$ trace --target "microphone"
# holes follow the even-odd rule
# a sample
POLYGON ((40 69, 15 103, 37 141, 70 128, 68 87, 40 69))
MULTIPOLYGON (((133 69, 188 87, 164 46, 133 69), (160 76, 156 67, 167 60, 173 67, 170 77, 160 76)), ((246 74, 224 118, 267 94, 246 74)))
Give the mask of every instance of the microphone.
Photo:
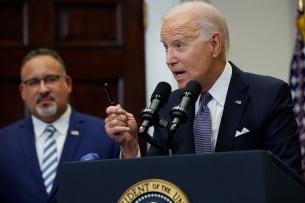
POLYGON ((171 86, 166 82, 160 82, 156 87, 151 97, 151 103, 149 107, 144 109, 141 113, 140 116, 142 123, 140 128, 139 129, 139 133, 143 133, 148 131, 149 127, 159 122, 159 117, 158 113, 161 108, 164 107, 168 100, 169 96, 171 92, 171 86))
POLYGON ((170 113, 170 114, 172 121, 172 123, 169 128, 169 131, 174 132, 177 130, 180 125, 187 122, 189 115, 188 111, 190 106, 196 102, 201 92, 202 87, 200 83, 194 80, 190 80, 186 85, 180 97, 181 100, 180 105, 174 106, 170 113))

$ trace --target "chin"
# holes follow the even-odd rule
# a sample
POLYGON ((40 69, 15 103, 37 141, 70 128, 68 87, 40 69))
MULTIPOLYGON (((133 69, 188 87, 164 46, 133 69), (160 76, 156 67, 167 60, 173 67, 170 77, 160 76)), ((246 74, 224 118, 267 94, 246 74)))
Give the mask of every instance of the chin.
POLYGON ((184 88, 184 86, 178 85, 178 89, 183 90, 184 88))
POLYGON ((188 82, 189 81, 185 82, 177 82, 178 88, 181 90, 183 90, 186 85, 188 82))
POLYGON ((56 114, 57 110, 57 106, 56 105, 52 105, 54 106, 42 107, 43 108, 36 106, 36 110, 39 116, 40 115, 42 117, 47 117, 54 116, 56 114))

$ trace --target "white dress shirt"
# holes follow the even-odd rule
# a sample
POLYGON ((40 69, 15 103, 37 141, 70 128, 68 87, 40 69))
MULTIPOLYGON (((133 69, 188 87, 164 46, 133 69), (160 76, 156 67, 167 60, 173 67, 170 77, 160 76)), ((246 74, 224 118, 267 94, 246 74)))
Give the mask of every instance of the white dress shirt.
POLYGON ((36 150, 40 168, 42 168, 43 154, 44 146, 44 142, 47 136, 44 132, 47 126, 51 124, 55 127, 56 131, 54 134, 56 142, 57 148, 57 156, 59 161, 61 156, 61 155, 67 134, 68 129, 69 127, 69 123, 71 112, 71 108, 68 104, 68 108, 64 114, 58 119, 55 122, 51 123, 46 123, 38 119, 34 116, 32 114, 33 127, 34 125, 35 140, 36 150))
MULTIPOLYGON (((229 85, 232 74, 232 67, 228 61, 227 60, 226 65, 224 71, 212 87, 208 92, 212 95, 213 98, 207 105, 210 111, 211 117, 211 139, 213 153, 215 151, 216 143, 221 120, 223 112, 225 102, 229 85)), ((195 105, 195 112, 196 114, 199 109, 199 105, 200 97, 199 97, 195 105)))

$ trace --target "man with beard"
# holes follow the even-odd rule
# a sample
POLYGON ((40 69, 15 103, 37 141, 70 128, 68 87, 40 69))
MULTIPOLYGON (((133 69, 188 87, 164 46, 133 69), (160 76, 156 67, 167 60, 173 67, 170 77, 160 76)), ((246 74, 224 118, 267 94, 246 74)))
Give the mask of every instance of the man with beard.
POLYGON ((55 51, 43 48, 30 52, 24 59, 21 66, 21 78, 22 82, 19 87, 21 96, 32 115, 0 130, 0 202, 21 202, 42 203, 44 202, 53 203, 57 202, 57 198, 59 179, 60 165, 64 162, 98 159, 107 159, 118 158, 120 153, 120 147, 112 140, 107 135, 104 128, 104 120, 80 113, 74 110, 68 103, 68 97, 72 90, 72 80, 70 76, 66 75, 65 65, 61 58, 55 51))

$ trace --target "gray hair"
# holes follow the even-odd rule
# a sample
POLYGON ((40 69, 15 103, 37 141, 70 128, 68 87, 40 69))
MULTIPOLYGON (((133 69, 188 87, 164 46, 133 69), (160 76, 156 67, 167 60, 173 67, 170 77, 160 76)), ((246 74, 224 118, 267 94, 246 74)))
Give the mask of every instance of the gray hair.
POLYGON ((50 49, 45 48, 41 48, 32 51, 26 55, 22 62, 21 67, 20 75, 22 80, 22 71, 24 66, 26 62, 33 58, 37 56, 44 55, 52 56, 54 58, 59 62, 62 68, 62 75, 65 76, 66 74, 66 68, 64 62, 60 56, 56 51, 50 49))
POLYGON ((205 41, 209 41, 211 38, 211 34, 216 33, 214 32, 219 32, 222 38, 223 43, 222 44, 222 50, 225 60, 230 48, 230 43, 228 27, 225 19, 219 11, 211 5, 207 3, 203 2, 185 2, 181 4, 174 7, 170 9, 164 14, 162 18, 162 22, 167 19, 175 16, 181 14, 189 12, 190 10, 197 11, 199 15, 198 21, 200 34, 201 38, 205 41))

